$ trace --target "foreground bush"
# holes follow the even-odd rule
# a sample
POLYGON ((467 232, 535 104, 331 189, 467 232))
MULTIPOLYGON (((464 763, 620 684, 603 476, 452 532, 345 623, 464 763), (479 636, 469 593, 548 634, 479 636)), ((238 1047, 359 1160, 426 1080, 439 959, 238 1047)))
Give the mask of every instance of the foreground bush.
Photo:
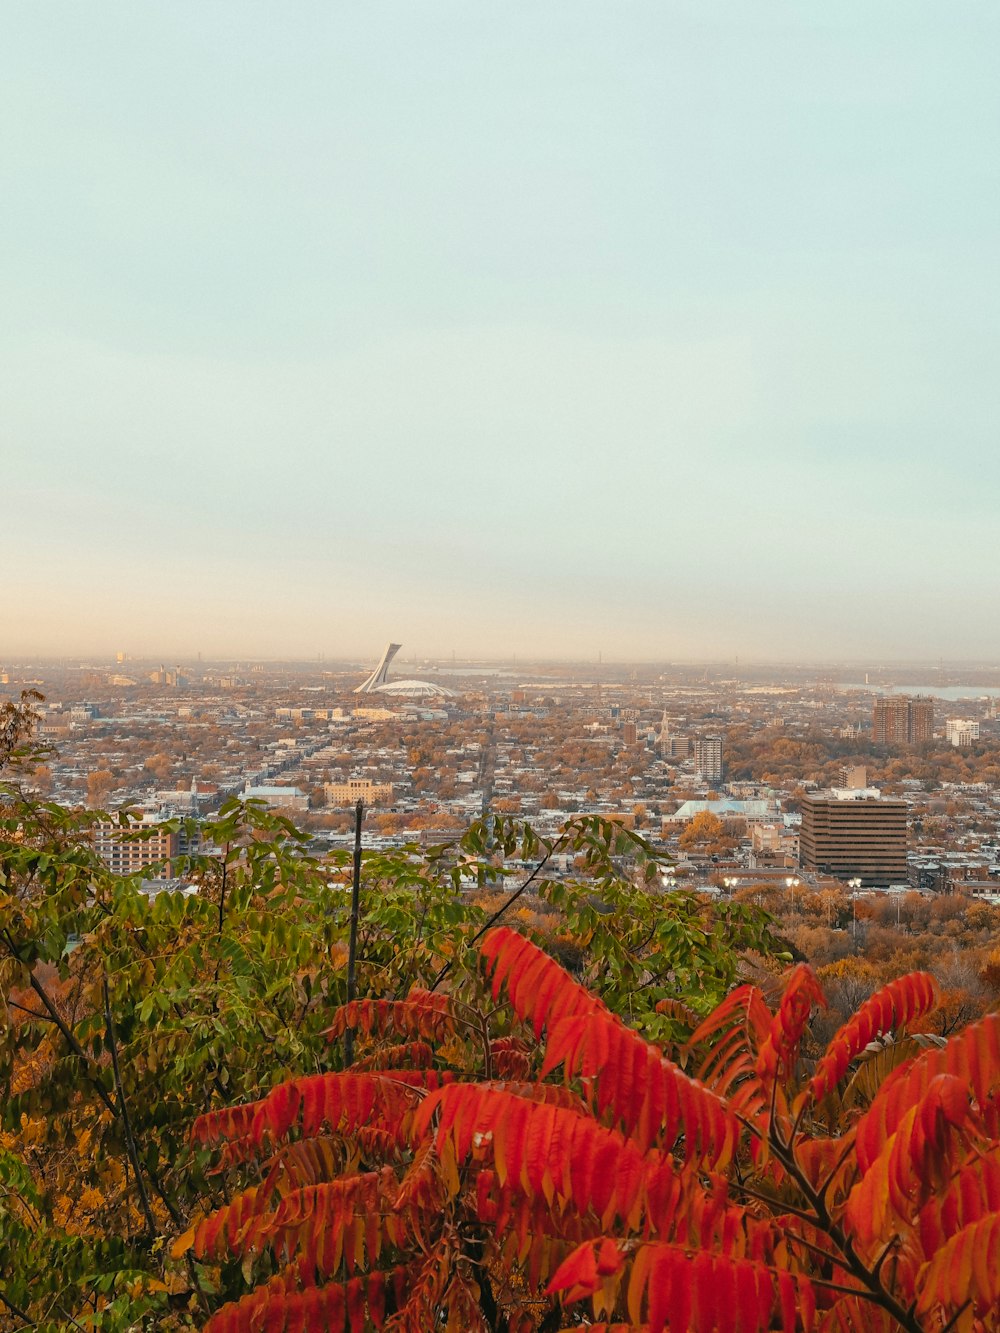
POLYGON ((792 970, 773 1010, 754 985, 737 988, 702 1022, 668 1000, 659 1007, 690 1032, 666 1057, 528 940, 502 926, 489 932, 479 947, 491 986, 480 1002, 420 989, 399 1001, 360 1001, 336 1011, 330 1039, 357 1028, 360 1055, 352 1069, 287 1080, 257 1102, 205 1114, 195 1123, 194 1141, 237 1191, 182 1236, 175 1251, 218 1266, 219 1283, 251 1287, 212 1314, 205 1331, 362 1329, 428 1330, 713 1330, 985 1330, 1000 1327, 1000 1015, 988 1016, 947 1041, 911 1034, 939 1000, 933 979, 919 972, 894 981, 869 999, 814 1060, 802 1057, 811 1012, 825 1000, 808 967, 792 970))
MULTIPOLYGON (((31 774, 43 754, 33 742, 36 698, 26 694, 19 704, 0 702, 0 1331, 98 1329, 103 1333, 189 1333, 246 1286, 238 1267, 170 1255, 170 1241, 246 1179, 205 1174, 213 1155, 191 1152, 191 1125, 202 1111, 266 1097, 277 1082, 342 1068, 347 1053, 323 1035, 347 994, 352 869, 348 856, 313 856, 307 834, 257 804, 229 801, 201 828, 202 851, 172 866, 196 892, 144 893, 141 875, 116 876, 94 850, 93 825, 114 818, 124 838, 148 837, 127 815, 68 809, 34 794, 31 774)), ((595 816, 570 820, 551 842, 539 838, 524 823, 493 816, 472 825, 457 845, 365 853, 360 871, 357 993, 389 1002, 446 978, 449 1010, 465 1015, 452 1037, 441 1027, 432 1052, 418 1024, 408 1050, 388 1057, 417 1069, 446 1063, 477 1077, 465 1038, 483 991, 475 942, 497 912, 520 912, 548 927, 557 946, 606 1006, 665 1039, 681 1031, 676 1015, 655 1012, 657 1000, 679 995, 704 1014, 731 989, 746 952, 773 954, 778 946, 761 911, 737 904, 713 907, 693 894, 661 893, 656 853, 633 834, 595 816), (556 858, 579 863, 573 872, 550 876, 556 858)), ((505 1056, 494 1017, 486 1027, 495 1072, 531 1063, 515 1041, 505 1056)))

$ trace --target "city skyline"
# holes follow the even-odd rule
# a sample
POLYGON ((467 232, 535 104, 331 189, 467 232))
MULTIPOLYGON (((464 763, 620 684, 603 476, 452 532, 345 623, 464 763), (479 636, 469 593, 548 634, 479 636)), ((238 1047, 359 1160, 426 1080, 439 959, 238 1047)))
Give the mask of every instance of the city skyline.
POLYGON ((995 345, 1000 186, 989 148, 1000 120, 993 63, 1000 13, 851 1, 832 10, 689 3, 472 5, 436 0, 417 10, 386 2, 334 13, 310 3, 290 15, 252 6, 75 9, 14 4, 5 12, 4 167, 9 199, 0 221, 4 516, 1 657, 132 652, 154 658, 372 656, 390 634, 430 656, 639 661, 1000 661, 1000 623, 988 544, 997 488, 995 345))

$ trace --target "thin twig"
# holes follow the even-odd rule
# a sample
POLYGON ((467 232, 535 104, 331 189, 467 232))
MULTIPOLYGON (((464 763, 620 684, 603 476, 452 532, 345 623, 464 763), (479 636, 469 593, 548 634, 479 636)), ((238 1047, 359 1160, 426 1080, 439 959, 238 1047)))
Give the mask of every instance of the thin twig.
POLYGON ((10 1007, 20 1011, 39 1021, 55 1021, 47 1014, 39 1013, 32 1009, 16 1002, 9 998, 6 1003, 10 1007))
MULTIPOLYGON (((362 856, 362 837, 361 833, 364 808, 363 801, 358 800, 355 811, 351 912, 350 919, 347 982, 347 1004, 353 1002, 356 995, 357 939, 360 911, 360 887, 362 856)), ((354 1025, 347 1027, 345 1034, 345 1064, 348 1068, 353 1063, 354 1053, 354 1025)))
POLYGON ((110 1050, 119 1111, 129 1157, 132 1163, 141 1205, 150 1237, 155 1236, 157 1229, 144 1179, 130 1120, 121 1079, 119 1060, 106 971, 102 976, 102 983, 106 1032, 110 1050))
MULTIPOLYGON (((467 947, 472 948, 509 908, 528 888, 541 872, 558 849, 566 840, 565 834, 555 841, 524 881, 483 925, 470 940, 467 947)), ((452 958, 441 968, 429 990, 434 992, 453 966, 456 959, 452 958)))
POLYGON ((962 1315, 969 1307, 972 1303, 970 1299, 964 1302, 944 1326, 940 1333, 949 1333, 962 1315))

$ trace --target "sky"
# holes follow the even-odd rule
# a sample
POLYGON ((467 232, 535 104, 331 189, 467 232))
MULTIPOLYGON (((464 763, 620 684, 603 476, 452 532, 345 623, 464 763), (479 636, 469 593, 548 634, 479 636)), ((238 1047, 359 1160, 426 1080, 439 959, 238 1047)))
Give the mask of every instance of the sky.
POLYGON ((636 659, 999 659, 1000 279, 1000 8, 992 1, 804 0, 364 0, 363 4, 102 0, 101 5, 7 0, 0 24, 0 654, 168 656, 376 657, 390 637, 409 655, 636 659))

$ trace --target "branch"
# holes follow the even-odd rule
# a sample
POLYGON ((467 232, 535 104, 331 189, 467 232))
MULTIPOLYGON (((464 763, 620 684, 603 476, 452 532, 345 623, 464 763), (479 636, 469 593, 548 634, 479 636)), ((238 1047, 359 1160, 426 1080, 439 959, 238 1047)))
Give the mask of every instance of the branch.
MULTIPOLYGON (((105 1107, 116 1120, 118 1117, 118 1110, 102 1084, 89 1070, 89 1060, 86 1053, 73 1033, 65 1023, 54 1004, 32 969, 29 973, 29 983, 37 995, 73 1053, 82 1062, 85 1076, 94 1088, 105 1107)), ((3 929, 3 937, 12 956, 23 963, 18 949, 7 930, 3 929)))
POLYGON ((106 971, 102 977, 102 983, 106 1032, 111 1054, 114 1079, 120 1115, 128 1152, 135 1174, 142 1209, 150 1237, 155 1236, 157 1230, 144 1180, 129 1116, 121 1079, 117 1045, 111 1008, 106 971))
MULTIPOLYGON (((360 912, 360 888, 362 857, 362 825, 364 810, 363 800, 358 799, 355 810, 354 843, 352 873, 352 893, 349 929, 349 941, 346 998, 349 1005, 355 998, 356 994, 357 941, 360 912)), ((355 1032, 352 1025, 346 1029, 344 1050, 345 1066, 353 1065, 355 1032)))
POLYGON ((820 1197, 825 1200, 827 1192, 855 1146, 855 1140, 853 1135, 848 1135, 848 1142, 824 1181, 817 1187, 820 1197))
POLYGON ((961 1316, 962 1316, 972 1303, 970 1299, 962 1305, 958 1309, 943 1327, 940 1333, 951 1333, 951 1331, 961 1316))
POLYGON ((24 1321, 25 1325, 29 1327, 35 1327, 35 1321, 31 1319, 29 1315, 10 1300, 2 1290, 0 1290, 0 1300, 9 1312, 24 1321))
MULTIPOLYGON (((473 948, 482 937, 526 890, 541 872, 555 853, 567 841, 567 835, 563 834, 557 839, 523 882, 484 924, 468 943, 468 948, 473 948)), ((429 990, 434 992, 453 966, 456 959, 452 958, 442 967, 429 990)))
MULTIPOLYGON (((43 986, 31 970, 29 974, 29 981, 72 1053, 80 1060, 85 1078, 97 1094, 104 1106, 115 1120, 121 1119, 119 1110, 99 1079, 91 1071, 89 1058, 72 1031, 67 1025, 43 986)), ((179 1225, 182 1219, 165 1192, 154 1169, 147 1165, 146 1171, 157 1193, 175 1223, 179 1225)), ((23 963, 18 949, 8 931, 4 928, 1 933, 11 955, 23 963)))
POLYGON ((852 1293, 879 1306, 892 1316, 907 1333, 924 1333, 911 1311, 905 1309, 880 1280, 880 1273, 871 1271, 857 1254, 849 1238, 832 1218, 825 1199, 812 1184, 787 1144, 782 1142, 776 1126, 772 1124, 771 1144, 777 1159, 796 1183, 801 1192, 815 1212, 815 1224, 827 1235, 844 1257, 843 1265, 866 1289, 852 1293))
POLYGON ((43 1014, 16 1002, 9 998, 7 998, 7 1005, 24 1013, 39 1021, 53 1021, 51 1017, 47 1014, 43 1014))

